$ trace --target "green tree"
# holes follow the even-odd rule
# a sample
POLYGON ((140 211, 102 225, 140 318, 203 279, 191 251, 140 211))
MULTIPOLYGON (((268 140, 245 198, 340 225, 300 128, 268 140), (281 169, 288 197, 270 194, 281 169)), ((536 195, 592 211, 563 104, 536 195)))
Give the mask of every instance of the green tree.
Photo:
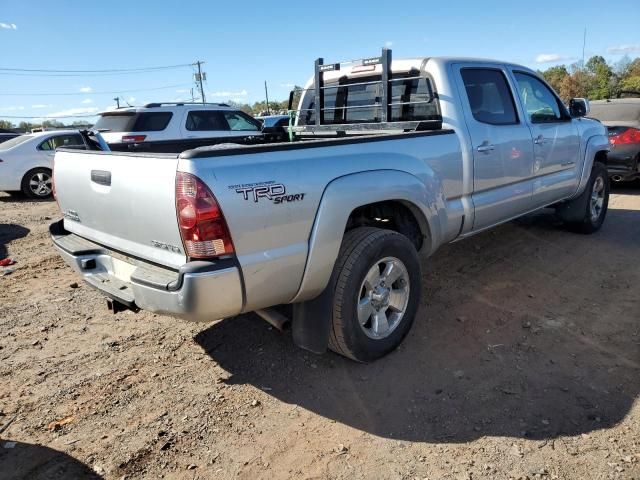
POLYGON ((65 125, 64 124, 57 120, 46 120, 42 122, 42 127, 55 128, 63 127, 65 125))
POLYGON ((636 58, 635 60, 627 62, 626 64, 620 73, 620 80, 618 84, 618 91, 627 91, 640 92, 640 58, 636 58))
POLYGON ((569 73, 565 65, 558 65, 550 68, 542 72, 541 72, 547 82, 552 86, 555 91, 559 93, 561 89, 561 85, 565 78, 569 76, 569 73))
POLYGON ((0 120, 0 129, 10 129, 14 128, 14 127, 13 123, 7 120, 0 120))
POLYGON ((617 82, 613 72, 611 68, 602 56, 592 56, 587 62, 584 69, 589 77, 588 98, 593 100, 610 98, 617 82))

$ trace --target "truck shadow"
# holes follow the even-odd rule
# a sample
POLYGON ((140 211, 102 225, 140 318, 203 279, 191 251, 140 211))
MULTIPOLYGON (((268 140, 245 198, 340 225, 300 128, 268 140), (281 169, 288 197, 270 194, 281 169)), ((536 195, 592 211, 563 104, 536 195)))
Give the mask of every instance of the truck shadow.
POLYGON ((289 334, 279 334, 252 313, 221 321, 196 335, 195 339, 216 363, 232 374, 228 383, 253 385, 287 404, 295 404, 313 413, 381 437, 426 442, 464 442, 484 436, 506 436, 545 440, 612 427, 625 418, 640 390, 640 367, 637 286, 640 282, 640 243, 640 211, 611 210, 606 229, 593 236, 574 235, 553 227, 554 219, 546 212, 442 248, 426 265, 423 274, 423 302, 412 330, 399 350, 370 365, 358 364, 331 353, 318 357, 295 348, 289 334))
POLYGON ((25 237, 30 231, 30 230, 20 225, 14 224, 0 224, 0 261, 8 256, 7 244, 14 240, 25 237))
POLYGON ((52 479, 97 480, 103 478, 95 473, 92 469, 69 455, 44 446, 2 439, 0 443, 0 477, 4 480, 39 480, 52 479))

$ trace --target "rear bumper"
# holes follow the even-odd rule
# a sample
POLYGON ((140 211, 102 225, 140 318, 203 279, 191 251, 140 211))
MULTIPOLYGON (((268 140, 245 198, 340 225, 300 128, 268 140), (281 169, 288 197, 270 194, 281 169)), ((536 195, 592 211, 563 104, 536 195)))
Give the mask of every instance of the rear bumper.
POLYGON ((615 147, 608 153, 606 166, 610 177, 615 176, 619 176, 631 179, 640 176, 640 166, 638 160, 640 155, 637 149, 633 150, 628 148, 615 147))
POLYGON ((236 315, 242 310, 243 302, 242 284, 238 267, 227 263, 203 262, 190 262, 182 266, 179 271, 162 268, 146 262, 130 258, 64 230, 62 220, 50 226, 51 237, 55 246, 67 264, 83 277, 84 281, 105 295, 131 308, 136 308, 196 321, 209 321, 236 315))

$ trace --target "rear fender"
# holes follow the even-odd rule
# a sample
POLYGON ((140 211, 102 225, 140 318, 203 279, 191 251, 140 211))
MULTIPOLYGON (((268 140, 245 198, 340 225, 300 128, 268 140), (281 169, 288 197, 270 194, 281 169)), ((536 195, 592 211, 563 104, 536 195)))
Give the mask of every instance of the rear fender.
POLYGON ((309 241, 309 252, 300 288, 291 303, 303 302, 317 297, 327 286, 339 251, 349 215, 358 207, 377 202, 394 200, 404 202, 416 217, 425 238, 421 252, 427 255, 433 252, 441 242, 443 227, 446 216, 442 185, 433 171, 423 172, 424 180, 405 172, 394 170, 377 170, 347 175, 334 180, 325 188, 316 216, 309 241))

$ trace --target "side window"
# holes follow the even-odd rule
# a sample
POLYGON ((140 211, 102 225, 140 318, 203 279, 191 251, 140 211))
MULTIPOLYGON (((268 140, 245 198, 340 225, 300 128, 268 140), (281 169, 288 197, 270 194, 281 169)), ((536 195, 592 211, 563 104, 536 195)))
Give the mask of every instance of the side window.
POLYGON ((54 149, 51 142, 51 139, 47 139, 38 146, 38 150, 49 151, 53 150, 54 149))
POLYGON ((221 111, 214 111, 199 110, 195 111, 189 111, 186 122, 186 129, 190 131, 229 131, 230 129, 229 125, 221 111))
POLYGON ((141 132, 162 131, 168 126, 173 114, 170 112, 152 112, 146 113, 140 113, 131 131, 136 132, 141 132))
POLYGON ((41 150, 48 151, 54 150, 60 147, 78 148, 80 147, 84 149, 86 147, 80 135, 78 134, 72 134, 70 135, 60 135, 52 137, 41 143, 38 148, 41 150))
POLYGON ((527 115, 532 123, 545 123, 562 121, 565 119, 557 99, 548 87, 538 79, 531 75, 519 72, 514 72, 521 98, 527 115))
POLYGON ((506 125, 517 124, 518 120, 512 95, 505 77, 501 71, 492 69, 466 68, 461 70, 462 77, 472 113, 474 119, 480 122, 495 125, 506 125))
POLYGON ((230 130, 235 131, 259 131, 260 129, 256 121, 254 121, 248 116, 241 112, 225 111, 224 116, 229 126, 230 130))

